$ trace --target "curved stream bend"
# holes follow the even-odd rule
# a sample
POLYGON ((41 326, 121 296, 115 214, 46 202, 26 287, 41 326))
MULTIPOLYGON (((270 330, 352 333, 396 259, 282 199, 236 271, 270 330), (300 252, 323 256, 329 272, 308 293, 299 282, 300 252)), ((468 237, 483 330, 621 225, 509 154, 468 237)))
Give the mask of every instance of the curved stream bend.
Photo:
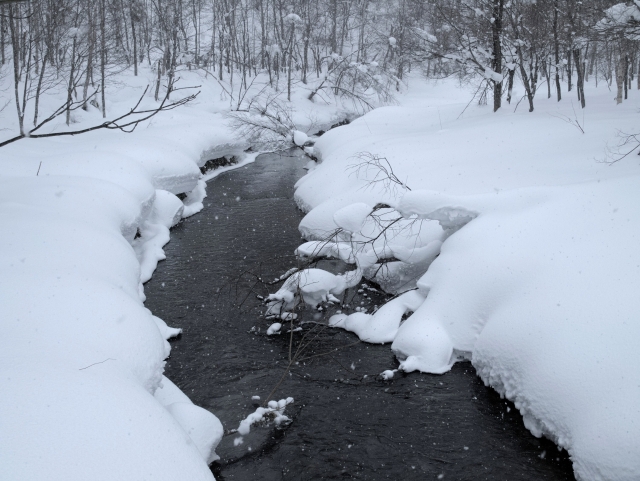
MULTIPOLYGON (((469 362, 457 363, 449 373, 441 376, 415 373, 384 382, 376 375, 397 365, 388 346, 359 344, 307 360, 287 374, 275 397, 295 397, 295 405, 286 409, 293 422, 281 431, 272 426, 255 428, 240 446, 233 446, 233 436, 226 436, 217 450, 222 460, 211 467, 219 480, 387 479, 396 480, 574 480, 570 460, 549 441, 536 439, 526 430, 515 407, 482 384, 469 362)), ((265 336, 270 322, 259 316, 265 309, 255 294, 266 295, 270 289, 255 285, 255 274, 272 280, 297 263, 292 254, 301 241, 297 226, 302 217, 293 200, 293 184, 304 172, 305 158, 266 153, 251 165, 221 175, 210 182, 204 211, 173 228, 171 241, 165 248, 167 256, 145 288, 147 307, 171 325, 184 328, 184 334, 175 342, 165 373, 197 404, 214 412, 228 429, 236 428, 240 420, 255 410, 251 396, 266 397, 285 371, 289 354, 289 335, 265 336)), ((357 337, 341 330, 325 329, 312 322, 304 325, 304 330, 315 329, 318 336, 307 351, 307 357, 353 343, 357 337)), ((323 320, 322 313, 307 311, 300 317, 304 321, 323 320)), ((358 297, 351 302, 383 302, 374 295, 358 297)))

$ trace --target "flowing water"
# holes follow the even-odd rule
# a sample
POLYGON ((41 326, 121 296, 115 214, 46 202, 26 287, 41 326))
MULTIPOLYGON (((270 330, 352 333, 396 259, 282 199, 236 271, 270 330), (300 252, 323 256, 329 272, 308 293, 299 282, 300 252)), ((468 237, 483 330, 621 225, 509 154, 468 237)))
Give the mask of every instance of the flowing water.
MULTIPOLYGON (((398 366, 388 346, 361 344, 353 334, 324 327, 328 313, 309 309, 300 315, 303 330, 294 333, 292 344, 289 333, 267 337, 266 328, 272 323, 260 316, 265 307, 258 298, 276 290, 278 286, 264 286, 260 279, 269 282, 297 264, 292 252, 302 240, 296 228, 302 217, 293 200, 293 184, 304 172, 305 160, 292 154, 269 154, 260 156, 255 163, 221 175, 210 182, 204 210, 173 228, 171 242, 166 246, 167 260, 161 263, 145 289, 148 307, 171 326, 184 328, 183 336, 172 342, 172 353, 165 372, 195 403, 218 415, 226 429, 237 428, 239 421, 257 408, 251 396, 260 396, 262 403, 276 386, 275 400, 291 396, 296 400, 285 412, 293 420, 287 427, 258 426, 235 447, 235 435, 225 436, 217 451, 222 459, 211 466, 217 480, 316 480, 333 479, 392 480, 574 480, 568 456, 547 440, 536 439, 526 429, 514 406, 483 385, 469 362, 458 363, 443 376, 414 373, 383 381, 377 374, 398 366), (289 361, 304 335, 309 343, 298 355, 300 362, 287 371, 289 361)), ((350 306, 381 304, 384 296, 371 290, 347 294, 350 306)), ((337 268, 334 262, 324 261, 324 268, 337 268)))

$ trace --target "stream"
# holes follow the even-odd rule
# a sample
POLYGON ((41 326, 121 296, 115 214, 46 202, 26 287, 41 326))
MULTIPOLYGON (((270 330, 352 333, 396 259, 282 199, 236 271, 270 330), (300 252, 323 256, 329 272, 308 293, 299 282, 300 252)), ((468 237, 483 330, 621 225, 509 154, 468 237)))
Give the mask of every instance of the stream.
MULTIPOLYGON (((389 346, 362 344, 354 334, 324 326, 331 312, 307 309, 299 314, 303 330, 294 333, 292 347, 286 322, 280 335, 266 336, 270 321, 261 316, 265 309, 259 297, 275 291, 280 285, 265 286, 257 279, 272 280, 298 264, 293 251, 303 241, 296 227, 303 216, 293 200, 293 183, 305 173, 306 160, 297 154, 262 154, 253 164, 222 174, 209 182, 204 210, 177 225, 165 250, 167 256, 146 285, 147 307, 171 326, 184 328, 181 337, 172 342, 172 352, 166 366, 166 375, 196 403, 218 416, 226 429, 232 429, 258 406, 252 395, 264 401, 282 378, 273 399, 293 397, 296 401, 285 410, 293 422, 278 429, 272 425, 254 427, 238 446, 234 446, 235 435, 226 436, 216 450, 221 459, 210 467, 218 480, 320 480, 331 479, 396 480, 574 480, 569 456, 548 440, 535 438, 526 429, 515 407, 481 382, 470 362, 459 362, 446 375, 398 374, 390 381, 383 381, 378 374, 398 366, 389 346), (297 359, 305 359, 288 371, 290 348, 294 353, 303 336, 309 342, 297 359)), ((384 294, 365 288, 363 293, 347 292, 347 303, 369 307, 384 303, 384 294)), ((322 268, 338 269, 337 261, 323 261, 322 268)))

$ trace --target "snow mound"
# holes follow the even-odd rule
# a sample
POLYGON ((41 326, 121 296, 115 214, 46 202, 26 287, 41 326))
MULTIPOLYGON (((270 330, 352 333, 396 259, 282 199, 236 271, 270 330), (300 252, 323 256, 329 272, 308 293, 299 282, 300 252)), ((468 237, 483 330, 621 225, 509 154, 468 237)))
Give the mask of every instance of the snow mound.
MULTIPOLYGON (((139 202, 148 178, 145 173, 134 182, 130 178, 124 183, 137 189, 133 193, 112 182, 87 177, 58 175, 3 178, 0 182, 0 220, 7 229, 0 238, 0 298, 2 331, 13 341, 0 353, 0 389, 6 395, 0 396, 0 456, 6 479, 140 479, 151 473, 156 480, 188 479, 211 479, 211 474, 195 443, 202 445, 201 438, 192 441, 188 433, 197 434, 184 418, 181 423, 154 398, 163 378, 164 360, 171 350, 166 338, 178 334, 143 307, 139 262, 131 245, 136 231, 152 217, 151 204, 139 202)), ((209 425, 216 424, 209 413, 209 425)))
POLYGON ((264 423, 272 421, 277 426, 291 422, 290 418, 284 414, 286 407, 294 402, 294 398, 290 397, 277 401, 269 401, 267 407, 259 407, 252 413, 240 422, 237 431, 239 435, 234 441, 234 447, 243 443, 243 437, 249 434, 252 426, 259 423, 264 423))
MULTIPOLYGON (((535 113, 503 111, 493 114, 481 107, 469 107, 440 95, 444 86, 431 86, 408 96, 403 105, 376 109, 345 127, 327 132, 314 145, 320 163, 296 184, 296 199, 308 212, 299 227, 304 236, 318 244, 304 244, 297 252, 310 258, 316 253, 353 260, 358 269, 392 291, 414 286, 412 305, 406 308, 398 297, 375 312, 333 316, 330 324, 356 332, 362 339, 391 340, 402 370, 445 374, 459 358, 471 359, 483 381, 514 402, 531 433, 548 437, 570 453, 577 480, 635 480, 640 472, 640 373, 634 368, 640 361, 640 353, 634 344, 640 336, 640 252, 636 246, 640 233, 639 169, 636 162, 608 164, 592 160, 613 141, 616 131, 635 131, 637 100, 616 107, 605 90, 587 89, 590 107, 584 110, 585 134, 549 121, 550 116, 574 117, 571 104, 538 99, 535 113), (349 225, 349 234, 335 236, 336 214, 354 204, 388 204, 401 219, 378 219, 387 228, 383 241, 369 223, 349 225), (352 163, 366 151, 386 160, 393 171, 368 172, 364 165, 352 163), (379 272, 388 272, 387 280, 378 278, 379 272), (400 319, 413 312, 401 325, 400 319)), ((608 15, 623 19, 628 7, 621 4, 608 15)))
POLYGON ((273 323, 267 330, 267 335, 271 336, 279 333, 282 327, 282 324, 280 323, 273 323))
POLYGON ((312 241, 302 244, 296 249, 295 253, 298 257, 312 259, 323 257, 328 257, 340 259, 347 263, 351 264, 355 263, 355 259, 352 246, 346 242, 339 242, 334 239, 323 241, 312 241))
POLYGON ((335 275, 321 269, 310 268, 297 272, 289 277, 278 291, 268 297, 269 305, 266 315, 281 315, 281 312, 290 310, 299 303, 299 294, 303 301, 312 307, 316 307, 319 303, 329 301, 329 295, 336 296, 342 294, 346 288, 357 285, 362 275, 355 274, 335 275))
POLYGON ((184 205, 180 200, 180 199, 170 192, 162 190, 156 190, 156 194, 151 219, 152 222, 161 224, 168 228, 175 226, 183 217, 184 205))
POLYGON ((401 322, 402 316, 409 312, 416 311, 424 301, 425 296, 417 290, 413 290, 403 294, 382 306, 375 314, 371 315, 360 312, 357 312, 350 315, 338 314, 331 317, 328 323, 334 327, 341 327, 355 333, 362 341, 373 343, 385 343, 392 342, 395 338, 401 322))
POLYGON ((206 197, 206 182, 202 179, 200 179, 193 190, 187 194, 187 196, 184 201, 184 208, 182 216, 185 218, 189 217, 199 212, 204 208, 203 201, 206 197))
POLYGON ((189 402, 175 402, 165 407, 193 441, 205 462, 209 464, 219 459, 219 456, 215 453, 215 449, 221 440, 224 434, 224 430, 220 420, 208 411, 189 402))
POLYGON ((298 130, 294 130, 293 133, 293 141, 295 145, 300 147, 304 146, 305 143, 308 142, 309 138, 306 133, 302 132, 298 130))
POLYGON ((334 214, 333 218, 336 225, 348 232, 359 232, 363 227, 367 218, 374 208, 365 203, 354 203, 339 210, 334 214))
POLYGON ((631 453, 640 452, 640 374, 628 368, 640 361, 634 342, 640 335, 640 325, 636 321, 640 308, 640 298, 634 294, 640 287, 640 255, 633 245, 640 234, 640 214, 636 206, 640 199, 636 188, 639 177, 546 190, 546 200, 537 191, 515 192, 501 204, 495 204, 446 241, 441 254, 418 284, 429 295, 423 305, 401 327, 391 348, 409 357, 402 363, 405 370, 416 369, 434 372, 432 358, 435 353, 443 363, 453 349, 472 353, 472 361, 484 381, 515 402, 533 435, 547 435, 570 453, 578 479, 632 479, 640 470, 640 459, 631 453))

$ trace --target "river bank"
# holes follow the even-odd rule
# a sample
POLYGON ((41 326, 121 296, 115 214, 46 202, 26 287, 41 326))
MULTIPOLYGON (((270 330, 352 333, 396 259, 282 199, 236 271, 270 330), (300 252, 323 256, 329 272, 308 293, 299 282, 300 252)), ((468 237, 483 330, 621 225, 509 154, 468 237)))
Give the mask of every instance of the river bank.
MULTIPOLYGON (((353 343, 356 337, 337 329, 321 329, 305 357, 319 355, 294 367, 274 396, 295 398, 295 404, 286 410, 294 422, 280 431, 272 426, 255 428, 242 445, 234 446, 234 436, 226 436, 217 449, 221 459, 212 466, 217 479, 434 479, 443 474, 449 479, 573 480, 570 461, 551 442, 531 437, 514 407, 481 383, 470 363, 457 364, 445 377, 416 373, 384 381, 377 375, 397 363, 386 346, 353 343)), ((289 334, 266 336, 271 321, 263 318, 264 305, 255 295, 265 295, 270 288, 257 283, 254 274, 271 280, 297 264, 293 251, 301 241, 297 228, 302 216, 293 199, 293 184, 304 173, 305 159, 270 154, 259 156, 255 163, 212 179, 203 212, 186 220, 172 230, 172 240, 166 247, 167 257, 145 287, 149 309, 183 328, 183 335, 172 343, 172 353, 165 372, 196 403, 216 413, 228 430, 256 408, 252 396, 259 396, 263 402, 288 365, 289 334)), ((300 311, 300 322, 326 322, 332 312, 300 311)), ((367 290, 367 297, 357 293, 350 303, 381 304, 386 296, 367 290)), ((295 338, 296 342, 315 325, 307 323, 295 338)))

